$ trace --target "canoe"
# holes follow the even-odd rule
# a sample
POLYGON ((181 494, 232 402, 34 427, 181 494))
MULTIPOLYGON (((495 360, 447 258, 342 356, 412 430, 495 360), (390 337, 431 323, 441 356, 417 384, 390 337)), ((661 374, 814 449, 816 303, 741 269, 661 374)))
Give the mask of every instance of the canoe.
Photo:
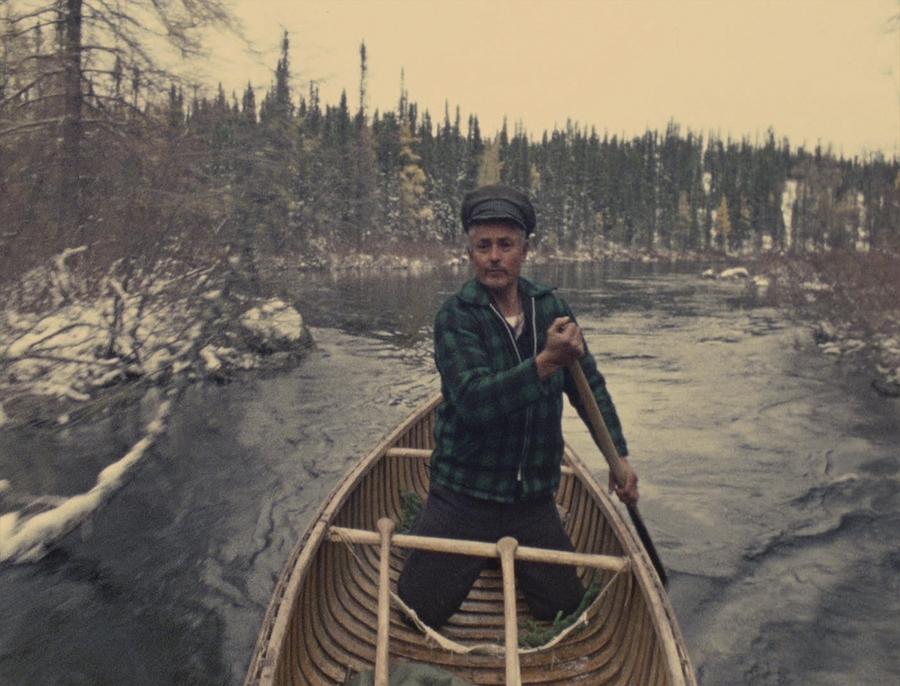
MULTIPOLYGON (((389 598, 386 584, 379 594, 379 578, 388 580, 394 592, 406 548, 420 546, 423 538, 378 529, 403 519, 410 492, 425 498, 428 490, 428 456, 433 446, 434 413, 441 400, 439 395, 424 403, 355 465, 334 490, 291 555, 275 588, 246 678, 246 685, 344 685, 354 673, 374 670, 378 652, 380 671, 408 662, 432 665, 474 684, 547 684, 696 685, 695 677, 680 629, 662 584, 639 541, 580 458, 567 445, 557 502, 578 556, 565 562, 575 563, 586 588, 592 584, 598 595, 570 627, 542 646, 512 650, 509 635, 520 637, 534 624, 521 597, 514 596, 514 580, 504 585, 502 570, 506 562, 485 569, 461 608, 437 634, 428 635, 402 618, 397 597, 389 598)), ((450 546, 478 548, 477 553, 500 558, 496 545, 449 542, 450 546)), ((515 555, 554 553, 522 548, 515 555)))

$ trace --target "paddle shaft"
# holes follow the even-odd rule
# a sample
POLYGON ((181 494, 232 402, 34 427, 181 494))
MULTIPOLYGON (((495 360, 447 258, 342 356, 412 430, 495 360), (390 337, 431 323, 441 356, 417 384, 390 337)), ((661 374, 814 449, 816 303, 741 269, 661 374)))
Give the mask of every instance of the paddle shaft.
MULTIPOLYGON (((588 417, 594 437, 609 467, 615 481, 621 488, 626 482, 626 469, 612 439, 580 362, 574 361, 568 368, 574 379, 579 395, 588 417)), ((667 576, 649 533, 635 503, 626 506, 639 537, 664 586, 667 584, 667 576)))
POLYGON ((511 537, 502 537, 496 545, 501 562, 504 604, 506 678, 506 686, 521 686, 521 678, 518 648, 516 600, 515 561, 515 552, 518 545, 517 541, 511 537))
POLYGON ((390 550, 391 540, 395 526, 393 520, 386 518, 380 518, 377 523, 380 539, 379 576, 377 616, 377 628, 375 670, 374 681, 376 686, 389 686, 389 627, 390 605, 390 580, 389 576, 390 562, 390 550))

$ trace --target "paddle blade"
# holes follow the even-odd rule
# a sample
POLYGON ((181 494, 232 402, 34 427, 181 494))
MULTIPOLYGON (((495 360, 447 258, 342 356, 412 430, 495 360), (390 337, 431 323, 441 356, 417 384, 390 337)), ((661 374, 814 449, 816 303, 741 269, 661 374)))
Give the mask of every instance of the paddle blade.
POLYGON ((628 505, 627 509, 631 518, 636 531, 659 577, 663 587, 667 587, 668 581, 667 575, 648 531, 638 510, 636 505, 628 505))

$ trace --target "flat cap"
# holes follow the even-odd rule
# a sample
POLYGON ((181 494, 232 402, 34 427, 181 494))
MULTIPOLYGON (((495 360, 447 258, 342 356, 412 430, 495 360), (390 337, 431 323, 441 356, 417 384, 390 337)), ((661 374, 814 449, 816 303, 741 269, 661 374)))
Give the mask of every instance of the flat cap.
POLYGON ((466 194, 462 203, 461 216, 463 226, 466 231, 474 224, 496 221, 515 223, 523 229, 528 236, 534 229, 536 224, 536 216, 534 208, 527 195, 509 186, 494 184, 480 187, 466 194))

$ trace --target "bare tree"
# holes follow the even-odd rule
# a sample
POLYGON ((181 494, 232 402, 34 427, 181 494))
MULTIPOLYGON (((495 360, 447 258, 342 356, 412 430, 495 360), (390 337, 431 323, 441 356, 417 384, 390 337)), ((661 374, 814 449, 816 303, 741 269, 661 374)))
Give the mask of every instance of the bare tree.
POLYGON ((0 54, 0 155, 13 149, 30 169, 18 169, 34 182, 26 191, 50 206, 43 219, 54 217, 55 234, 46 237, 56 250, 95 238, 89 228, 98 202, 97 187, 102 185, 102 166, 109 160, 109 145, 127 148, 139 142, 141 131, 158 123, 147 116, 174 81, 180 81, 177 72, 183 60, 200 55, 202 31, 211 27, 238 30, 223 0, 1 0, 3 25, 0 54), (56 38, 49 50, 41 38, 50 29, 56 38), (45 154, 32 154, 40 148, 45 154))

